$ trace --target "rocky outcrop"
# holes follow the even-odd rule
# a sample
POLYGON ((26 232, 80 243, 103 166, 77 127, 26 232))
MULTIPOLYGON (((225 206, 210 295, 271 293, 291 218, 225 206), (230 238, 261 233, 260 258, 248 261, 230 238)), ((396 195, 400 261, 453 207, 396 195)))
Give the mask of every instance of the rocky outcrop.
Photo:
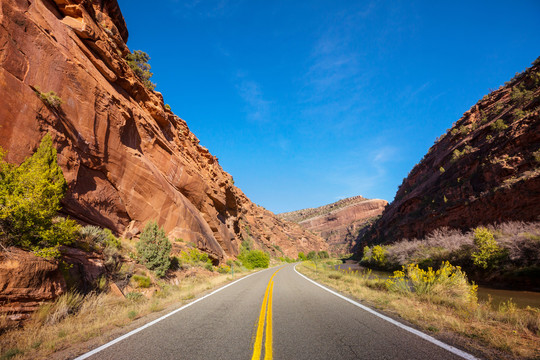
POLYGON ((364 244, 391 242, 406 238, 421 238, 433 230, 443 226, 465 230, 476 226, 513 220, 532 221, 539 220, 540 212, 540 61, 536 60, 534 66, 514 78, 503 87, 487 95, 469 110, 444 134, 438 139, 419 164, 414 167, 400 187, 393 202, 386 209, 381 217, 359 243, 358 252, 364 244))
POLYGON ((330 247, 331 251, 338 253, 349 252, 358 236, 359 231, 381 214, 388 203, 387 201, 378 199, 366 199, 361 196, 357 196, 338 201, 321 207, 305 209, 287 213, 279 214, 278 216, 288 220, 297 222, 304 228, 317 234, 324 238, 330 247))
POLYGON ((129 52, 126 43, 128 32, 116 0, 107 1, 89 0, 8 0, 0 2, 0 146, 8 151, 7 160, 19 164, 33 152, 46 132, 51 133, 69 189, 63 204, 65 213, 83 223, 99 225, 127 237, 135 236, 149 220, 157 220, 171 238, 180 238, 197 244, 198 248, 209 253, 216 262, 237 254, 242 239, 248 236, 253 239, 255 247, 272 252, 277 244, 287 256, 296 257, 298 251, 323 250, 327 246, 323 240, 298 226, 279 219, 270 212, 254 204, 233 184, 232 177, 221 168, 216 157, 203 147, 184 121, 167 109, 160 93, 147 89, 135 75, 124 59, 129 52), (63 100, 61 106, 42 100, 37 94, 53 91, 63 100))
POLYGON ((0 252, 0 313, 6 313, 9 320, 17 321, 26 319, 44 302, 53 300, 71 288, 83 293, 91 290, 100 276, 105 273, 105 267, 99 254, 89 253, 73 248, 62 248, 64 255, 62 261, 50 261, 26 251, 15 248, 10 248, 0 252))

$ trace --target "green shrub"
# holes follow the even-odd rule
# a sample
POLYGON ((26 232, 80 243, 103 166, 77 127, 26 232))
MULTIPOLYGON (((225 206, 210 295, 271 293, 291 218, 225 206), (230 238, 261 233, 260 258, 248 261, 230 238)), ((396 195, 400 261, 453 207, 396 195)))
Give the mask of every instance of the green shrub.
POLYGON ((470 145, 466 145, 461 151, 457 149, 454 150, 452 154, 451 162, 454 162, 460 158, 464 155, 469 153, 472 151, 472 147, 470 145))
POLYGON ((379 267, 384 267, 387 263, 387 256, 388 252, 385 246, 377 245, 372 248, 368 246, 364 246, 363 256, 361 262, 369 265, 373 265, 379 267))
POLYGON ((536 150, 538 151, 533 152, 533 156, 534 160, 536 163, 540 163, 540 149, 536 150))
POLYGON ((270 256, 264 252, 259 250, 251 250, 240 254, 238 257, 242 262, 245 267, 249 269, 260 268, 268 268, 270 260, 270 256))
POLYGON ((196 248, 191 248, 188 252, 184 251, 180 252, 180 262, 190 264, 196 266, 204 267, 208 264, 212 265, 212 262, 207 253, 202 252, 196 248))
POLYGON ((125 296, 126 299, 132 301, 137 301, 141 299, 142 299, 143 295, 142 293, 131 291, 133 292, 128 292, 125 296))
POLYGON ((80 230, 80 239, 92 245, 96 245, 102 248, 108 247, 120 248, 121 244, 120 240, 114 236, 112 232, 108 229, 101 228, 97 226, 88 225, 84 227, 80 230))
POLYGON ((319 251, 318 253, 318 257, 321 259, 328 259, 329 257, 329 256, 328 252, 323 250, 324 251, 319 251))
POLYGON ((60 107, 63 102, 62 100, 54 91, 50 91, 46 93, 40 92, 38 88, 36 88, 36 92, 40 99, 47 105, 56 109, 60 107))
POLYGON ((217 269, 218 273, 222 274, 226 274, 231 272, 231 267, 227 265, 223 264, 221 264, 217 269))
POLYGON ((317 253, 314 251, 310 251, 307 255, 307 259, 310 260, 316 259, 317 257, 317 253))
POLYGON ((470 130, 467 126, 464 125, 459 127, 459 133, 464 136, 468 134, 469 134, 470 130))
POLYGON ((307 260, 307 259, 304 253, 303 252, 299 252, 298 255, 298 259, 299 261, 303 261, 307 260))
POLYGON ((149 269, 154 271, 158 277, 163 277, 170 266, 170 251, 172 246, 163 229, 159 227, 156 222, 149 222, 141 233, 140 240, 136 245, 140 261, 149 269))
POLYGON ((513 88, 511 95, 512 101, 519 103, 528 102, 532 100, 534 96, 534 91, 528 90, 527 90, 522 83, 518 86, 513 88))
POLYGON ((483 227, 477 227, 474 231, 474 243, 479 250, 471 254, 473 262, 476 266, 482 267, 483 269, 492 268, 496 263, 502 254, 502 250, 499 246, 495 240, 493 235, 487 228, 483 227))
POLYGON ((4 160, 5 152, 0 148, 0 243, 4 246, 17 246, 28 250, 59 255, 58 246, 71 244, 78 237, 79 226, 72 220, 55 216, 61 207, 60 202, 66 191, 66 182, 57 161, 57 152, 53 146, 51 137, 48 133, 42 140, 38 150, 18 167, 9 164, 4 160))
POLYGON ((386 258, 387 252, 386 248, 383 246, 377 245, 373 247, 372 254, 374 262, 378 265, 383 266, 386 264, 387 260, 386 258))
POLYGON ((393 276, 386 280, 385 284, 387 289, 391 291, 404 293, 413 292, 419 295, 438 295, 444 298, 451 298, 462 299, 468 302, 476 303, 477 299, 477 286, 469 283, 465 274, 460 267, 453 266, 447 261, 442 263, 438 270, 434 271, 431 267, 425 270, 414 264, 409 264, 400 271, 395 271, 393 276))
POLYGON ((507 126, 502 119, 499 119, 490 125, 491 130, 499 132, 502 131, 508 128, 508 124, 507 126))
POLYGON ((149 288, 151 284, 151 280, 149 277, 141 275, 133 275, 131 279, 132 279, 139 288, 149 288))
POLYGON ((137 316, 138 315, 137 311, 133 310, 132 310, 130 311, 129 311, 127 315, 130 320, 134 320, 137 316))
POLYGON ((135 50, 132 54, 128 54, 126 58, 129 66, 146 87, 151 90, 155 89, 156 84, 152 83, 149 79, 154 75, 150 71, 151 67, 148 62, 150 58, 148 54, 144 52, 139 50, 135 50))
POLYGON ((171 108, 169 104, 165 104, 165 106, 164 106, 166 110, 171 111, 171 108))

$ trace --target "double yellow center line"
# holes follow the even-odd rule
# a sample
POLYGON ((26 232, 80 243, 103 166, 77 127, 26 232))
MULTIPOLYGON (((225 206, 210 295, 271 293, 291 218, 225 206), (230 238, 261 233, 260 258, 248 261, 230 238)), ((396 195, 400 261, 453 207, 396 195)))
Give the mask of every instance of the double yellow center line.
POLYGON ((262 349, 264 330, 265 317, 266 319, 265 353, 264 360, 272 360, 272 307, 273 285, 274 285, 273 278, 281 269, 276 270, 271 277, 267 286, 261 307, 253 351, 252 360, 260 360, 262 349))

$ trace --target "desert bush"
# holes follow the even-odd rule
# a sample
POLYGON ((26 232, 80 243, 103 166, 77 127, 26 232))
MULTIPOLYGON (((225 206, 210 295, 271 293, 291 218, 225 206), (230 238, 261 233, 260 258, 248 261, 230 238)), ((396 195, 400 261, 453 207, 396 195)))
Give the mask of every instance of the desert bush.
POLYGON ((36 93, 43 102, 47 105, 56 109, 60 107, 63 102, 61 98, 53 91, 50 91, 45 93, 40 91, 39 88, 36 88, 36 93))
POLYGON ((56 324, 68 316, 68 315, 76 313, 82 305, 84 300, 84 296, 76 292, 68 292, 61 295, 53 302, 43 304, 34 315, 34 320, 41 324, 56 324))
POLYGON ((204 267, 208 267, 208 265, 212 266, 212 262, 207 253, 202 252, 196 248, 192 248, 188 251, 182 251, 179 258, 181 264, 188 264, 193 266, 204 267))
POLYGON ((135 245, 138 252, 140 261, 149 269, 154 271, 158 277, 163 277, 170 266, 170 251, 172 246, 163 229, 159 227, 156 222, 150 222, 145 227, 140 236, 140 241, 135 245))
POLYGON ((452 154, 451 162, 454 162, 463 156, 471 152, 472 151, 472 147, 470 145, 466 145, 461 151, 459 149, 455 149, 452 154))
POLYGON ((386 246, 379 245, 375 245, 372 249, 368 245, 364 249, 363 256, 361 260, 362 263, 380 268, 384 268, 387 264, 387 258, 388 252, 386 246))
POLYGON ((40 255, 47 254, 60 255, 58 249, 60 245, 70 245, 78 235, 79 226, 72 220, 56 216, 61 207, 60 201, 64 196, 66 189, 66 182, 57 161, 57 152, 53 145, 51 136, 47 134, 42 140, 40 145, 35 154, 28 158, 18 168, 4 161, 5 152, 0 149, 0 243, 5 246, 17 246, 29 250, 34 250, 40 255))
POLYGON ((138 288, 149 288, 151 285, 151 280, 149 277, 141 275, 133 275, 132 278, 131 278, 138 288))
POLYGON ((304 253, 303 252, 299 252, 298 254, 298 258, 296 258, 300 261, 304 261, 307 260, 307 259, 304 253))
POLYGON ((319 251, 318 253, 318 257, 321 259, 328 259, 329 257, 329 256, 328 252, 323 250, 324 251, 319 251))
POLYGON ((308 256, 306 256, 308 260, 312 260, 317 258, 317 253, 315 251, 311 251, 306 255, 308 256))
POLYGON ((217 272, 221 274, 226 274, 231 272, 231 267, 227 265, 223 264, 220 264, 217 268, 217 272))
POLYGON ((91 245, 96 245, 102 248, 108 247, 120 248, 121 244, 120 240, 114 236, 111 230, 105 228, 101 228, 97 226, 88 225, 81 228, 80 233, 80 240, 85 242, 91 245))
POLYGON ((142 299, 143 298, 143 294, 142 293, 131 291, 133 292, 128 292, 125 296, 126 299, 130 301, 137 301, 142 299))
POLYGON ((508 128, 508 127, 502 119, 499 119, 490 125, 491 130, 499 132, 502 131, 508 128))
POLYGON ((238 257, 242 262, 245 267, 249 269, 260 268, 268 268, 270 260, 270 256, 266 253, 262 251, 258 250, 251 250, 240 254, 238 257))
POLYGON ((479 227, 474 230, 474 243, 479 250, 471 254, 474 264, 485 269, 493 267, 501 256, 502 250, 499 246, 495 240, 493 235, 487 228, 483 227, 479 227))
POLYGON ((150 71, 151 67, 148 62, 150 58, 148 54, 140 50, 136 50, 132 53, 127 55, 126 59, 130 68, 132 69, 135 74, 143 83, 147 88, 151 90, 155 89, 156 84, 152 83, 149 79, 154 75, 150 71))
POLYGON ((443 262, 438 270, 434 271, 431 267, 426 270, 422 269, 416 264, 410 264, 403 266, 402 270, 395 271, 393 276, 386 280, 386 286, 388 290, 396 292, 413 292, 420 295, 435 295, 459 299, 467 299, 467 301, 476 303, 477 299, 476 293, 477 291, 477 286, 469 283, 465 274, 460 267, 453 266, 448 262, 443 262))

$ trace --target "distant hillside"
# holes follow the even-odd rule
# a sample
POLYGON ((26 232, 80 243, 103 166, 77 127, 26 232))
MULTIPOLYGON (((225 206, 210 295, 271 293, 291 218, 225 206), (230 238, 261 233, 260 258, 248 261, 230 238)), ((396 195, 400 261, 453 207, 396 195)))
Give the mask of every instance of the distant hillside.
POLYGON ((367 199, 361 196, 356 196, 316 208, 311 208, 284 213, 277 216, 288 221, 296 222, 304 228, 313 232, 324 238, 330 246, 330 250, 336 253, 344 253, 350 251, 354 242, 358 236, 359 231, 367 225, 372 222, 381 214, 388 202, 384 200, 374 199, 367 199))
POLYGON ((445 226, 465 230, 479 225, 514 220, 530 221, 539 220, 540 208, 540 58, 534 62, 532 67, 517 75, 503 86, 487 95, 462 116, 447 132, 438 138, 421 161, 412 169, 399 188, 394 201, 385 210, 382 216, 358 243, 358 252, 364 244, 393 242, 405 238, 420 238, 437 228, 445 226))

